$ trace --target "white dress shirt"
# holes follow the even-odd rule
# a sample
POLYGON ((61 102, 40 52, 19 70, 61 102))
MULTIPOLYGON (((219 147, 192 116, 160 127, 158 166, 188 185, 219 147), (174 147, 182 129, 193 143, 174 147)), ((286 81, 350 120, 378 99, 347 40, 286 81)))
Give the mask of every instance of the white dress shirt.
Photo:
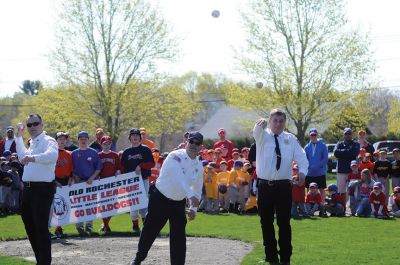
POLYGON ((36 137, 30 140, 30 147, 27 149, 24 144, 22 137, 16 137, 16 148, 19 159, 21 159, 27 156, 32 156, 35 158, 35 162, 30 162, 24 167, 24 171, 22 179, 25 182, 52 182, 55 178, 55 170, 56 164, 58 157, 58 146, 57 141, 43 132, 36 137))
POLYGON ((188 155, 185 149, 179 149, 169 153, 161 168, 160 174, 156 182, 156 187, 163 195, 172 200, 176 200, 177 201, 194 196, 200 201, 203 182, 203 167, 201 162, 198 157, 191 159, 188 155))
POLYGON ((281 153, 281 162, 280 169, 276 170, 277 157, 275 151, 275 142, 274 133, 269 128, 265 129, 263 127, 256 124, 253 130, 253 135, 256 142, 256 169, 257 177, 261 179, 272 180, 292 179, 292 165, 293 161, 296 161, 299 168, 299 172, 306 175, 308 170, 308 161, 305 152, 294 135, 287 132, 283 132, 278 136, 278 140, 281 153))

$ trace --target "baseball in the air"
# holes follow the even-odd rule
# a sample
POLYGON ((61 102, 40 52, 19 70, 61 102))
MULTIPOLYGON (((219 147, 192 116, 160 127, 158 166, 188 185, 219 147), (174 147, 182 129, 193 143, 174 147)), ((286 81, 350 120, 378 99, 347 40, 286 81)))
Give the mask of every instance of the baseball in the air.
POLYGON ((256 87, 258 88, 262 88, 263 87, 263 83, 259 81, 260 82, 256 82, 256 87))
POLYGON ((212 17, 217 18, 220 16, 220 12, 217 10, 213 10, 212 13, 212 17))

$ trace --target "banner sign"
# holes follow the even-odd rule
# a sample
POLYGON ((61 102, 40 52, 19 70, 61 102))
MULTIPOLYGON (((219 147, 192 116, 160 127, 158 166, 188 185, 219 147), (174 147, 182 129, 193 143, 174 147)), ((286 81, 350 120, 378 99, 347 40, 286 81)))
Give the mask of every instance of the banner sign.
POLYGON ((78 223, 111 216, 148 207, 148 199, 141 176, 136 174, 135 172, 131 172, 114 177, 110 177, 95 181, 90 185, 85 182, 76 184, 69 186, 58 187, 54 199, 51 214, 50 226, 60 226, 73 223, 78 223))

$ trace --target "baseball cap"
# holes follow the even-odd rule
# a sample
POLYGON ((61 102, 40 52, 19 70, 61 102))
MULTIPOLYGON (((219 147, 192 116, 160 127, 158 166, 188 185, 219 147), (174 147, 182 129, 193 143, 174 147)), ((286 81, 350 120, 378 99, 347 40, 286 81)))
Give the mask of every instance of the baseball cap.
POLYGON ((155 153, 153 152, 158 152, 159 154, 159 150, 156 148, 152 148, 152 152, 155 153))
POLYGON ((381 189, 382 189, 382 183, 380 182, 375 182, 373 186, 374 188, 377 187, 381 189))
POLYGON ((12 167, 16 167, 16 168, 20 167, 20 163, 19 162, 14 160, 14 161, 9 162, 9 166, 12 167))
POLYGON ((19 155, 16 153, 12 153, 11 156, 17 157, 19 155))
POLYGON ((324 190, 331 191, 337 191, 338 189, 337 185, 332 183, 333 184, 328 185, 328 187, 324 190))
POLYGON ((352 133, 352 129, 350 128, 345 128, 343 131, 344 134, 348 133, 352 133))
POLYGON ((63 137, 63 135, 66 139, 68 137, 66 133, 62 132, 58 132, 56 135, 55 139, 57 140, 59 137, 63 137))
POLYGON ((383 150, 379 150, 379 154, 383 154, 382 153, 386 154, 388 152, 386 150, 382 149, 383 150))
POLYGON ((239 152, 239 149, 238 148, 234 148, 233 147, 232 152, 239 152))
POLYGON ((234 167, 243 167, 243 162, 239 160, 236 160, 234 163, 234 167))
POLYGON ((393 193, 395 194, 400 193, 400 187, 398 186, 397 186, 393 188, 393 193))
POLYGON ((243 147, 241 150, 242 152, 247 151, 249 151, 249 148, 247 147, 243 147))
POLYGON ((309 185, 310 189, 312 187, 318 188, 318 187, 317 183, 313 182, 312 181, 309 185))
POLYGON ((218 130, 218 134, 225 133, 226 133, 226 130, 224 128, 221 128, 218 130))
POLYGON ((129 131, 129 136, 134 135, 141 135, 140 129, 136 128, 131 128, 130 133, 129 131))
POLYGON ((318 132, 316 128, 313 128, 309 130, 309 134, 310 136, 314 135, 318 135, 318 132))
POLYGON ((351 166, 354 165, 358 165, 358 162, 356 160, 352 160, 350 164, 351 166))
POLYGON ((95 133, 97 134, 101 132, 104 133, 104 130, 101 128, 97 128, 99 129, 96 129, 95 133))
POLYGON ((10 131, 14 131, 14 128, 12 126, 8 126, 6 130, 7 132, 10 131))
POLYGON ((191 131, 193 132, 189 132, 188 140, 195 139, 199 141, 201 143, 203 143, 203 136, 200 132, 196 131, 191 131))
POLYGON ((210 162, 208 165, 208 167, 217 168, 217 164, 214 162, 210 162))
POLYGON ((244 164, 244 166, 248 165, 246 166, 251 166, 251 164, 247 161, 245 161, 244 164))
POLYGON ((8 150, 7 150, 3 152, 3 156, 5 157, 13 155, 12 154, 12 152, 8 150))
POLYGON ((208 161, 204 160, 202 162, 203 167, 207 166, 209 163, 208 161))
POLYGON ((225 161, 222 161, 221 160, 220 165, 224 164, 227 165, 229 164, 225 161))
POLYGON ((101 144, 102 144, 106 142, 110 142, 111 143, 112 142, 112 138, 109 136, 104 136, 101 138, 101 142, 100 140, 101 144))
POLYGON ((89 138, 89 136, 88 132, 84 131, 82 131, 78 133, 78 139, 82 137, 89 138))

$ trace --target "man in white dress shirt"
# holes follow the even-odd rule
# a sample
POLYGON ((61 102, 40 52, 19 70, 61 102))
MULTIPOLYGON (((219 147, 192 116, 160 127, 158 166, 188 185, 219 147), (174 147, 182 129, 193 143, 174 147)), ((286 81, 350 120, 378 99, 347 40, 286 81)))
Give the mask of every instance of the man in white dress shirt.
POLYGON ((25 229, 35 255, 37 264, 44 265, 51 264, 51 243, 50 234, 48 228, 50 211, 55 191, 55 169, 58 156, 58 145, 56 140, 46 135, 43 129, 42 117, 38 114, 30 114, 26 122, 26 126, 31 137, 29 149, 25 147, 22 136, 24 132, 24 126, 19 125, 16 137, 16 149, 21 163, 25 165, 22 179, 24 186, 22 195, 21 216, 25 226, 25 229))
POLYGON ((299 168, 299 182, 304 183, 305 178, 308 168, 308 163, 306 155, 303 149, 294 135, 284 131, 286 120, 286 115, 282 110, 274 109, 270 112, 269 123, 269 128, 266 128, 268 123, 266 119, 261 119, 256 122, 253 133, 256 143, 256 169, 258 180, 258 209, 260 217, 266 256, 265 261, 274 264, 290 264, 290 260, 292 252, 290 219, 291 217, 291 205, 292 201, 291 194, 292 166, 293 161, 296 161, 299 168), (276 213, 277 222, 279 229, 279 254, 277 249, 277 242, 275 238, 274 219, 276 213), (278 253, 280 257, 280 263, 279 262, 278 253))
POLYGON ((164 162, 159 176, 155 185, 150 188, 149 195, 149 199, 148 212, 140 238, 135 259, 131 261, 131 265, 138 265, 145 259, 155 239, 167 221, 169 221, 170 231, 170 257, 172 265, 181 265, 185 264, 186 249, 186 236, 185 232, 186 220, 186 197, 190 202, 190 209, 188 213, 189 220, 194 220, 201 195, 203 176, 203 168, 198 156, 203 140, 203 136, 198 132, 189 132, 188 143, 185 149, 179 149, 170 153, 164 162))

